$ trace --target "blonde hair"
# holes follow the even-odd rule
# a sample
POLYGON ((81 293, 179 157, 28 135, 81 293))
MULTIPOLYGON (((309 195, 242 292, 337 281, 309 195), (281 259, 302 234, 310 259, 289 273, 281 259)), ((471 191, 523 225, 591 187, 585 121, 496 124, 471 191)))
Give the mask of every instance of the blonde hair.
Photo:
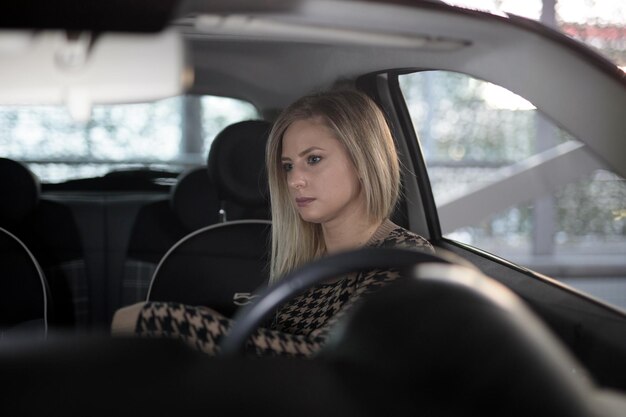
POLYGON ((285 174, 281 163, 283 135, 289 126, 297 120, 321 118, 334 135, 346 148, 358 175, 362 181, 366 207, 372 221, 382 221, 391 215, 399 195, 400 177, 398 158, 392 136, 382 111, 378 107, 368 96, 357 91, 347 90, 326 92, 303 97, 292 104, 283 111, 274 124, 267 144, 266 159, 272 210, 272 234, 270 274, 270 282, 275 282, 294 269, 321 256, 325 251, 321 225, 302 221, 291 199, 285 174))

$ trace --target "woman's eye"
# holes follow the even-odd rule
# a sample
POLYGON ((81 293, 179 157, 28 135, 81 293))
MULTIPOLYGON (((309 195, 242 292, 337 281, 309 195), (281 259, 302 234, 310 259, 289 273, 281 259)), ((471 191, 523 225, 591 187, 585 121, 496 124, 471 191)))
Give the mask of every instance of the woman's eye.
POLYGON ((311 165, 319 163, 322 159, 322 157, 315 155, 310 155, 307 159, 307 163, 311 165))
POLYGON ((291 163, 283 163, 282 166, 284 171, 287 172, 291 171, 293 167, 293 164, 291 163))

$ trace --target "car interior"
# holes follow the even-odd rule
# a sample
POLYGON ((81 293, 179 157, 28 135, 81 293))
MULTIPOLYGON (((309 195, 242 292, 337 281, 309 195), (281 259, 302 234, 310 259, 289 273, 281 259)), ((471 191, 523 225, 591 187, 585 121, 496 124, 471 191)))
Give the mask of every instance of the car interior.
MULTIPOLYGON (((562 141, 532 161, 534 172, 519 164, 499 193, 506 200, 507 189, 531 183, 557 188, 574 176, 560 162, 592 170, 601 165, 624 181, 626 75, 608 60, 554 30, 515 15, 501 16, 450 6, 440 1, 239 1, 116 1, 79 6, 75 0, 64 0, 56 5, 2 5, 0 15, 0 105, 61 105, 76 125, 88 131, 100 105, 143 103, 173 97, 223 96, 251 103, 257 115, 222 124, 208 147, 196 149, 200 159, 163 170, 159 164, 129 165, 98 175, 44 182, 34 170, 51 162, 19 160, 0 147, 0 370, 8 384, 0 409, 1 415, 109 415, 113 414, 184 415, 271 413, 275 415, 514 415, 617 416, 626 414, 626 309, 478 247, 449 237, 446 209, 435 197, 436 166, 425 158, 427 152, 407 76, 445 72, 499 85, 529 100, 548 119, 579 142, 562 141), (402 168, 402 195, 391 220, 427 238, 437 249, 436 255, 400 250, 365 249, 326 257, 292 273, 277 285, 268 286, 268 246, 272 230, 264 151, 273 121, 282 109, 302 95, 334 88, 359 89, 383 109, 393 134, 402 168), (248 357, 241 352, 250 333, 267 322, 280 305, 314 285, 341 274, 383 267, 398 268, 405 278, 383 290, 344 319, 320 354, 311 360, 248 357), (175 341, 110 337, 111 319, 119 308, 146 300, 212 306, 236 322, 222 346, 222 355, 211 359, 175 341)), ((467 199, 459 217, 484 210, 467 199)), ((489 205, 489 193, 476 189, 476 197, 489 205)), ((623 258, 612 270, 622 271, 623 258)))

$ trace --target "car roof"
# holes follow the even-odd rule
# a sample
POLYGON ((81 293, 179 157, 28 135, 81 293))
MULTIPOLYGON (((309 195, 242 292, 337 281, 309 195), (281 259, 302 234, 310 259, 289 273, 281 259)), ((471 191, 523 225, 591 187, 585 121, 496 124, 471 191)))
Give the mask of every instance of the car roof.
POLYGON ((585 142, 597 156, 622 175, 626 174, 623 162, 626 149, 623 133, 626 129, 626 119, 621 116, 626 104, 626 75, 614 64, 570 38, 541 24, 518 16, 494 15, 431 2, 386 2, 318 1, 279 2, 285 9, 253 10, 201 9, 178 18, 175 24, 183 33, 192 50, 196 80, 192 92, 234 95, 251 101, 266 114, 283 107, 301 95, 343 83, 351 83, 361 74, 396 69, 427 70, 432 69, 456 71, 498 84, 526 98, 559 125, 585 142))
POLYGON ((182 33, 187 45, 195 79, 189 93, 222 95, 250 100, 268 119, 299 96, 343 84, 351 85, 362 74, 390 70, 446 70, 459 72, 500 85, 526 98, 557 124, 587 144, 594 154, 620 174, 626 175, 623 157, 626 153, 626 143, 623 139, 626 121, 622 114, 626 104, 626 75, 614 64, 575 41, 541 24, 518 16, 498 15, 455 7, 432 1, 383 1, 279 0, 265 2, 243 1, 235 3, 223 1, 157 1, 153 9, 142 2, 115 1, 106 6, 90 1, 88 7, 76 7, 76 0, 61 0, 53 13, 29 4, 2 6, 1 27, 26 27, 29 19, 33 25, 41 27, 67 27, 74 30, 153 32, 170 25, 182 33))

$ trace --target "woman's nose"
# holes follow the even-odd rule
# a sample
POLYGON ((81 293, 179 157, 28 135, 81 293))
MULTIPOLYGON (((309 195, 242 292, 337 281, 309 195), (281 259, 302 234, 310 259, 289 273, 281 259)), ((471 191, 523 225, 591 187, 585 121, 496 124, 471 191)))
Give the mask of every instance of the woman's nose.
POLYGON ((306 184, 304 177, 300 174, 293 173, 290 177, 289 180, 289 184, 292 188, 296 189, 300 189, 304 187, 306 184))

